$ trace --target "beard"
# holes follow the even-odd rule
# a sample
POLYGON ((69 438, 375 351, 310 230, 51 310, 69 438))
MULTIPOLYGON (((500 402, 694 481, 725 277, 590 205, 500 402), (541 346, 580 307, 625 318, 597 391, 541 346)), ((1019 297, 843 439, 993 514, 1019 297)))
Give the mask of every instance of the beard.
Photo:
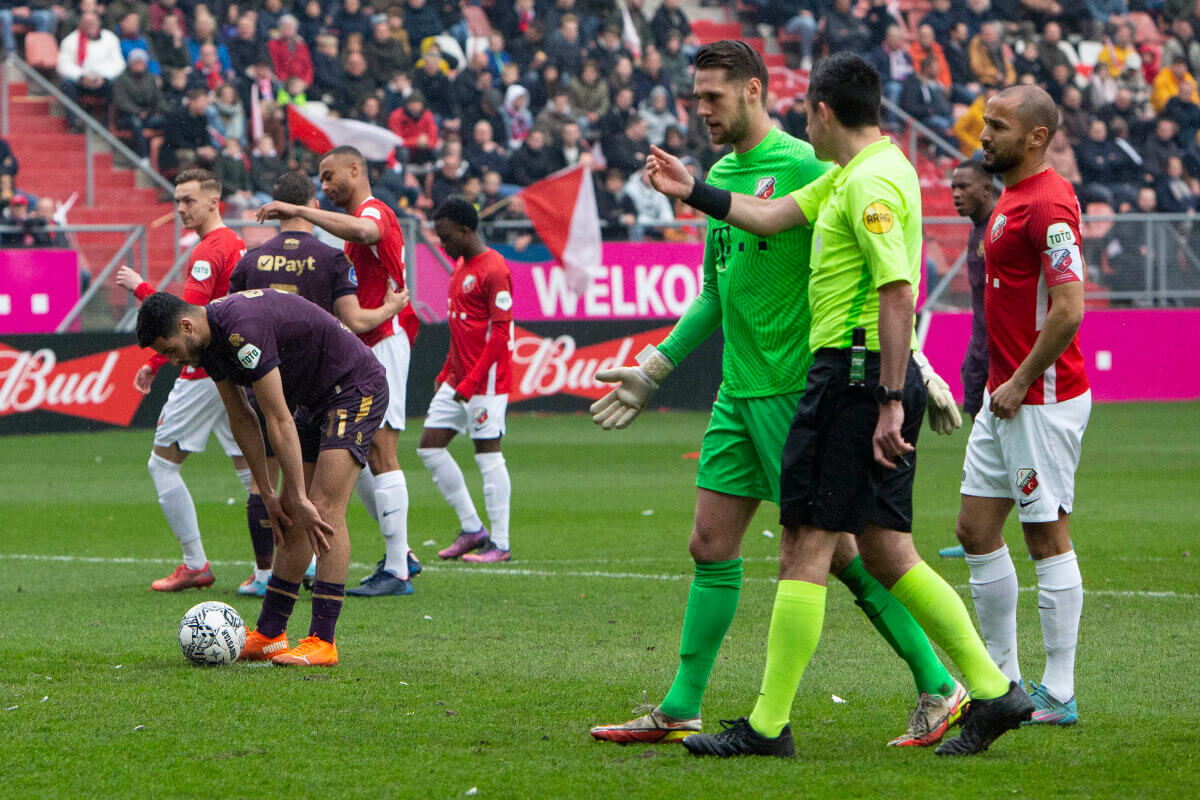
POLYGON ((723 134, 712 137, 715 145, 734 144, 742 141, 749 135, 751 126, 747 103, 743 98, 739 98, 736 113, 725 128, 723 134))
POLYGON ((998 174, 1006 172, 1017 166, 1020 162, 1020 158, 1016 154, 997 151, 991 153, 991 162, 988 161, 988 154, 985 152, 981 165, 985 171, 991 174, 998 174))

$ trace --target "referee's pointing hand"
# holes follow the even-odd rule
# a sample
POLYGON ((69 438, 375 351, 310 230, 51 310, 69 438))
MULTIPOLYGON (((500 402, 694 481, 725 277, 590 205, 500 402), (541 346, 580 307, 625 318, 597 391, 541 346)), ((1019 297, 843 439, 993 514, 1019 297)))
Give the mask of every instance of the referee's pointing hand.
POLYGON ((913 452, 915 448, 904 440, 901 434, 901 428, 904 418, 904 409, 899 401, 890 401, 879 406, 879 418, 872 442, 875 461, 888 469, 897 469, 896 460, 907 462, 904 457, 909 453, 913 452))

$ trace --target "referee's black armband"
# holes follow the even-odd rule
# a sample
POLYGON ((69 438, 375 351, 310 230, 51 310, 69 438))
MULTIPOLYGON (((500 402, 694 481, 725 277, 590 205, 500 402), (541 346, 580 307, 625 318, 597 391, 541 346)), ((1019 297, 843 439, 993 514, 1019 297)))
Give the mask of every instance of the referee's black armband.
POLYGON ((712 186, 701 180, 696 180, 691 192, 684 202, 712 218, 723 220, 730 212, 732 201, 732 195, 730 191, 712 186))

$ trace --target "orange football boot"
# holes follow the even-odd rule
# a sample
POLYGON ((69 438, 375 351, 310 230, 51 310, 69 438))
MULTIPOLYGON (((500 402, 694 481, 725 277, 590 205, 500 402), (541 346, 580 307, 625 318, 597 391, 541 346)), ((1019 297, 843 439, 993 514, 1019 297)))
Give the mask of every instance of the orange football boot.
POLYGON ((203 589, 212 585, 216 581, 207 561, 202 568, 194 570, 187 568, 185 564, 180 564, 169 576, 153 581, 149 588, 154 591, 167 592, 174 592, 192 588, 203 589))
POLYGON ((271 659, 274 664, 284 666, 334 666, 339 662, 335 643, 327 642, 315 636, 309 636, 304 638, 293 648, 285 652, 275 655, 271 659))
POLYGON ((253 629, 247 634, 246 643, 239 660, 248 661, 266 661, 277 655, 287 652, 290 648, 285 631, 272 639, 253 629))

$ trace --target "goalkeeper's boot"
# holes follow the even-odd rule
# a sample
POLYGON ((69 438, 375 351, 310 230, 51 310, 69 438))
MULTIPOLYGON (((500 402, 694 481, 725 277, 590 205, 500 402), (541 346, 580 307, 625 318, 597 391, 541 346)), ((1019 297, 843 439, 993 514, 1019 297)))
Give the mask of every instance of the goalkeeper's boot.
POLYGON ((916 707, 909 717, 907 731, 889 742, 888 746, 902 747, 909 746, 925 747, 937 743, 951 727, 959 721, 969 702, 969 696, 965 688, 956 681, 952 692, 948 698, 937 694, 921 693, 916 707))
POLYGON ((463 562, 478 563, 493 563, 506 562, 511 560, 511 551, 507 549, 500 549, 489 539, 486 544, 476 551, 471 553, 467 553, 462 556, 463 562))
POLYGON ((1014 730, 1030 719, 1034 711, 1034 705, 1029 696, 1014 682, 1010 682, 1009 691, 1000 697, 986 700, 972 699, 962 719, 962 733, 956 738, 943 742, 935 751, 937 755, 972 755, 986 751, 992 742, 1007 731, 1014 730))
POLYGON ((253 572, 236 590, 237 595, 242 596, 264 597, 267 589, 267 585, 266 581, 257 580, 253 572))
POLYGON ((315 636, 309 636, 300 640, 296 647, 272 657, 272 663, 282 666, 335 666, 338 662, 337 650, 334 643, 325 641, 315 636))
POLYGON ((193 570, 187 568, 185 564, 180 564, 169 576, 153 581, 149 588, 154 591, 167 592, 176 592, 191 588, 203 589, 212 585, 216 581, 207 561, 202 568, 193 570))
POLYGON ((359 597, 398 596, 410 595, 414 593, 414 588, 410 579, 402 579, 381 566, 357 587, 345 591, 345 595, 359 597))
POLYGON ((597 740, 626 744, 632 743, 647 744, 678 742, 701 731, 701 718, 678 719, 663 714, 658 707, 643 703, 635 706, 634 711, 636 718, 624 723, 594 726, 589 733, 597 740))
POLYGON ((489 539, 489 534, 485 526, 476 532, 468 533, 464 531, 460 533, 450 547, 441 550, 438 554, 439 558, 446 560, 457 559, 463 555, 484 545, 489 539))
POLYGON ((315 555, 310 561, 310 563, 302 578, 302 584, 306 590, 311 591, 316 581, 316 569, 317 567, 315 555))
POLYGON ((720 720, 723 730, 716 734, 699 734, 689 737, 683 741, 683 745, 691 754, 699 756, 714 756, 724 758, 747 755, 759 755, 791 758, 795 756, 795 749, 790 724, 785 726, 777 737, 771 738, 761 735, 751 726, 746 716, 735 720, 720 720))
POLYGON ((275 655, 288 651, 290 647, 285 632, 273 638, 264 635, 255 630, 251 630, 247 635, 246 642, 239 659, 243 661, 265 661, 270 659, 275 655))
POLYGON ((1079 720, 1076 702, 1074 697, 1064 703, 1059 701, 1052 697, 1043 685, 1031 684, 1033 690, 1030 696, 1035 708, 1031 719, 1025 724, 1038 725, 1045 725, 1068 726, 1076 724, 1079 720))
POLYGON ((939 552, 939 556, 943 558, 965 558, 965 548, 960 544, 952 547, 942 548, 939 552))

